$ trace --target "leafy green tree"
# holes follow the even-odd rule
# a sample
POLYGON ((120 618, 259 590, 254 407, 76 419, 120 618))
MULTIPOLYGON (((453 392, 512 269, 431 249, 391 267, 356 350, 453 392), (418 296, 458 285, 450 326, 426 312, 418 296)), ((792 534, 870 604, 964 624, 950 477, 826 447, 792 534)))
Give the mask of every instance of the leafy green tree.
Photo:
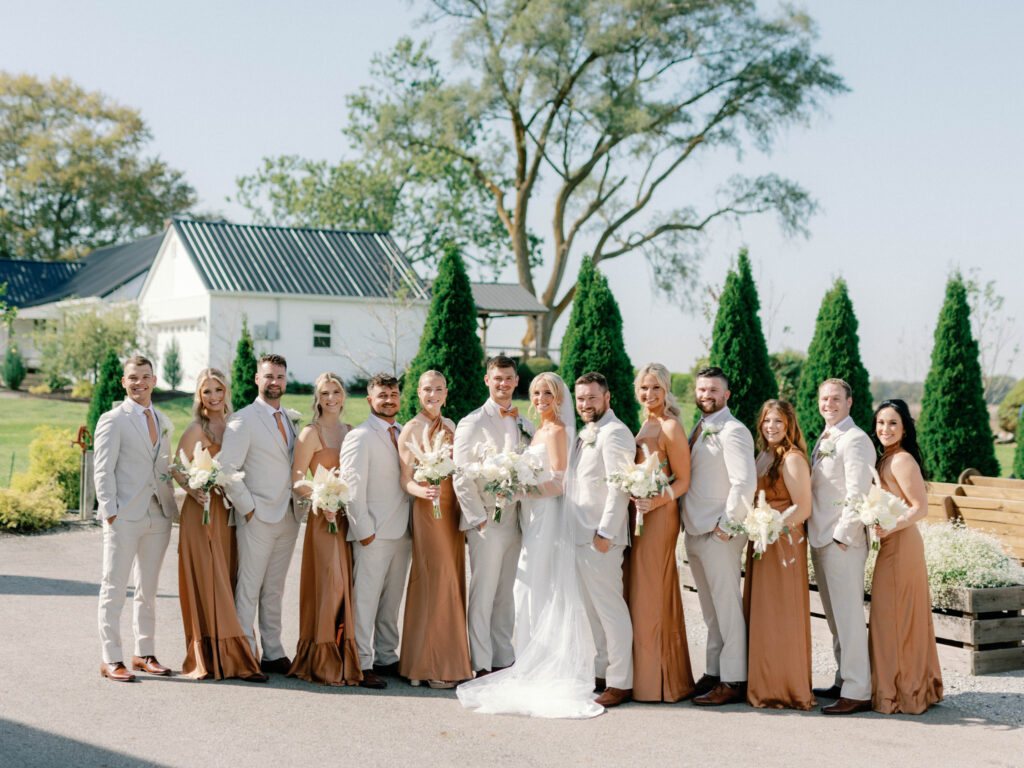
POLYGON ((1024 419, 1018 419, 1016 435, 1016 446, 1013 465, 1013 476, 1020 479, 1024 479, 1024 419))
POLYGON ((918 421, 919 441, 923 458, 931 479, 942 482, 955 482, 964 469, 972 467, 989 476, 999 476, 1000 467, 995 455, 994 443, 984 396, 978 346, 972 334, 967 289, 962 275, 956 271, 949 280, 934 337, 930 369, 925 381, 921 415, 918 421))
MULTIPOLYGON (((405 39, 375 63, 373 82, 350 99, 349 133, 358 162, 375 170, 383 157, 399 169, 399 207, 431 205, 439 186, 455 181, 455 200, 485 245, 496 240, 514 259, 520 283, 551 310, 529 326, 526 341, 548 347, 554 325, 572 302, 574 288, 563 286, 568 264, 587 246, 594 262, 640 252, 651 262, 659 289, 685 298, 708 224, 717 220, 771 212, 778 215, 786 231, 802 231, 816 204, 800 185, 771 173, 755 177, 731 175, 716 194, 664 207, 666 182, 720 148, 769 150, 785 127, 805 124, 827 98, 847 90, 829 58, 814 51, 815 27, 806 15, 785 5, 770 17, 759 12, 754 3, 718 0, 695 3, 660 3, 632 0, 534 0, 530 2, 459 0, 433 0, 431 21, 451 35, 451 63, 443 68, 427 49, 405 39), (553 193, 551 228, 541 251, 529 225, 531 204, 542 194, 545 206, 553 193), (542 255, 547 276, 543 282, 536 273, 542 255)), ((404 240, 403 223, 432 218, 416 211, 394 218, 393 230, 404 240)), ((268 197, 289 200, 295 185, 264 185, 268 197)), ((326 184, 322 196, 331 204, 331 186, 326 184)))
POLYGON ((728 405, 732 413, 755 434, 757 414, 764 401, 777 396, 778 388, 770 363, 759 314, 760 303, 747 251, 743 249, 739 253, 736 269, 729 270, 720 298, 712 334, 712 344, 709 356, 711 365, 720 367, 729 378, 731 395, 728 405))
POLYGON ((12 390, 18 390, 25 378, 27 372, 21 355, 11 339, 8 346, 5 352, 0 374, 6 386, 12 390))
POLYGON ((108 350, 112 350, 119 356, 126 357, 139 347, 140 331, 139 308, 135 301, 75 309, 62 310, 57 317, 47 320, 43 326, 32 335, 41 359, 40 369, 52 386, 64 380, 88 378, 95 383, 100 364, 108 350))
MULTIPOLYGON (((9 328, 15 317, 17 312, 16 308, 11 306, 3 299, 7 290, 7 283, 0 283, 0 324, 9 328)), ((0 211, 0 216, 2 216, 2 211, 0 211)))
POLYGON ((851 385, 853 400, 851 414, 855 423, 870 434, 873 410, 868 373, 861 360, 859 349, 858 323, 845 280, 839 278, 824 296, 817 317, 814 333, 801 374, 796 403, 798 421, 809 444, 816 440, 825 425, 818 411, 818 388, 827 378, 841 378, 851 385))
POLYGON ((406 422, 419 411, 419 402, 416 390, 420 375, 427 370, 437 370, 445 375, 449 392, 443 414, 457 421, 484 402, 487 397, 487 388, 483 380, 484 372, 483 350, 476 332, 476 312, 469 279, 457 244, 447 243, 438 268, 438 274, 432 285, 432 299, 421 337, 418 352, 409 365, 405 375, 399 419, 406 422))
POLYGON ((40 80, 30 75, 0 72, 0 258, 43 259, 77 259, 93 248, 160 232, 166 218, 194 206, 196 195, 181 173, 168 167, 161 159, 143 157, 144 146, 153 138, 138 111, 119 105, 100 93, 86 91, 68 79, 40 80))
POLYGON ((101 415, 111 409, 117 401, 123 399, 125 392, 122 382, 123 374, 123 366, 118 354, 110 348, 106 353, 102 361, 87 416, 87 424, 90 434, 95 435, 95 427, 101 415))
POLYGON ((253 340, 250 334, 247 323, 247 317, 243 316, 242 330, 240 338, 236 348, 236 355, 232 364, 231 385, 232 410, 237 411, 253 402, 258 395, 258 388, 255 382, 258 367, 253 340))
POLYGON ((634 368, 626 351, 622 335, 622 321, 620 311, 605 277, 595 266, 591 259, 585 257, 579 272, 570 319, 562 340, 559 373, 572 392, 576 377, 592 370, 601 373, 606 377, 611 395, 611 406, 617 416, 635 433, 639 430, 638 407, 633 386, 634 368))
POLYGON ((178 343, 176 337, 172 337, 165 352, 164 363, 164 377, 172 390, 176 390, 178 385, 182 379, 182 371, 180 361, 180 352, 178 343))

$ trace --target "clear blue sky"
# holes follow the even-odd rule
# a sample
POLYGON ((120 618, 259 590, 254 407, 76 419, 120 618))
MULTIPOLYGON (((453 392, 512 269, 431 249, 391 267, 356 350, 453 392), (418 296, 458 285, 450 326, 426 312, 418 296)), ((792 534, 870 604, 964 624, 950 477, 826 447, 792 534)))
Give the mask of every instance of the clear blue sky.
MULTIPOLYGON (((1024 234, 1024 200, 1019 191, 1024 172, 1024 61, 1019 54, 1024 2, 929 0, 817 0, 806 5, 820 27, 819 50, 830 54, 853 92, 832 102, 827 115, 786 134, 770 157, 747 153, 744 172, 775 171, 800 181, 823 205, 808 239, 785 240, 770 218, 715 228, 701 271, 701 283, 721 284, 730 260, 743 244, 751 249, 773 350, 787 345, 806 350, 820 298, 837 274, 846 277, 861 324, 862 355, 874 378, 923 378, 946 277, 953 266, 978 268, 983 279, 999 278, 1008 314, 1017 317, 1018 339, 1024 341, 1024 234)), ((181 0, 171 4, 37 0, 31 3, 3 3, 0 30, 0 69, 68 77, 140 110, 156 137, 150 149, 184 172, 201 195, 201 207, 245 222, 245 212, 224 200, 234 192, 234 178, 255 169, 264 155, 287 153, 333 158, 343 151, 344 96, 365 82, 371 54, 388 49, 401 33, 415 32, 420 10, 400 0, 277 3, 181 0)), ((635 365, 655 358, 680 371, 690 367, 709 332, 703 319, 652 297, 635 257, 604 266, 623 310, 627 346, 635 365)), ((705 185, 735 170, 735 158, 717 155, 703 162, 696 178, 681 180, 665 199, 666 206, 687 200, 687 187, 705 185)), ((492 340, 512 343, 522 332, 518 320, 496 329, 492 340)), ((536 228, 543 236, 549 217, 543 200, 535 204, 536 228)), ((1024 355, 1013 368, 1016 376, 1024 375, 1024 355)))

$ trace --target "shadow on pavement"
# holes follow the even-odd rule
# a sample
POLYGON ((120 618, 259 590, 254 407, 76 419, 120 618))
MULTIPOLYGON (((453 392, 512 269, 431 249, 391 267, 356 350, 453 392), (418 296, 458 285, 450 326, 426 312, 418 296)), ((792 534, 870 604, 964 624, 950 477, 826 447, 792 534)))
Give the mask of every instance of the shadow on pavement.
POLYGON ((163 768, 162 764, 155 763, 103 748, 0 718, 0 742, 3 746, 0 755, 0 764, 23 768, 48 768, 52 766, 103 766, 107 768, 163 768))
POLYGON ((43 577, 0 574, 0 594, 44 596, 50 595, 71 596, 98 596, 100 587, 99 583, 43 577))

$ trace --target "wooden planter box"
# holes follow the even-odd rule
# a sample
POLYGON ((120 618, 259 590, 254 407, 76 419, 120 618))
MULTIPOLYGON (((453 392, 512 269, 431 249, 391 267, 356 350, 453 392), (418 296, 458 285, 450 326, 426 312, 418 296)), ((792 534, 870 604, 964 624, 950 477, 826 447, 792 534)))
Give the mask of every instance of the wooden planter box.
MULTIPOLYGON (((943 655, 948 659, 952 658, 954 671, 975 675, 1024 669, 1024 586, 1008 587, 975 589, 959 588, 954 608, 932 612, 936 641, 954 652, 943 655)), ((810 609, 812 617, 824 620, 824 612, 816 585, 810 585, 810 609)), ((685 561, 679 564, 680 582, 683 588, 694 591, 696 587, 688 565, 685 561)), ((869 614, 870 596, 865 595, 865 622, 869 614)))

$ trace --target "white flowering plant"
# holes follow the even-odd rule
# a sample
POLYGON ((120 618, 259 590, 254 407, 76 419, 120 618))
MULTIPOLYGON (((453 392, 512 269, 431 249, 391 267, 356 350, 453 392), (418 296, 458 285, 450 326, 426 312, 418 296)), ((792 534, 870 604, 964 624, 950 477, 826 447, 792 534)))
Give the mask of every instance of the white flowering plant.
MULTIPOLYGON (((618 468, 606 476, 605 480, 609 487, 623 492, 636 499, 650 499, 666 493, 674 477, 663 472, 668 462, 659 459, 658 454, 652 454, 647 445, 643 445, 645 459, 637 464, 632 455, 626 454, 618 468)), ((643 514, 637 510, 634 535, 640 536, 643 532, 643 514)))
MULTIPOLYGON (((406 444, 415 459, 414 481, 427 483, 437 487, 447 478, 452 476, 458 468, 452 458, 452 448, 443 429, 439 430, 431 441, 429 434, 429 426, 425 426, 420 441, 410 440, 406 444)), ((433 499, 433 515, 436 520, 442 517, 439 499, 433 499)))
POLYGON ((490 437, 473 448, 478 460, 458 469, 468 479, 485 482, 483 491, 495 496, 494 522, 500 523, 503 510, 516 495, 537 492, 537 486, 546 480, 544 463, 540 455, 527 449, 518 450, 513 446, 511 436, 506 436, 503 449, 499 449, 490 437))
POLYGON ((318 465, 311 479, 303 479, 293 484, 295 489, 310 489, 309 497, 300 500, 300 505, 310 505, 313 514, 328 513, 328 531, 334 535, 338 532, 336 516, 343 513, 351 500, 353 484, 350 477, 337 468, 331 469, 318 465))

